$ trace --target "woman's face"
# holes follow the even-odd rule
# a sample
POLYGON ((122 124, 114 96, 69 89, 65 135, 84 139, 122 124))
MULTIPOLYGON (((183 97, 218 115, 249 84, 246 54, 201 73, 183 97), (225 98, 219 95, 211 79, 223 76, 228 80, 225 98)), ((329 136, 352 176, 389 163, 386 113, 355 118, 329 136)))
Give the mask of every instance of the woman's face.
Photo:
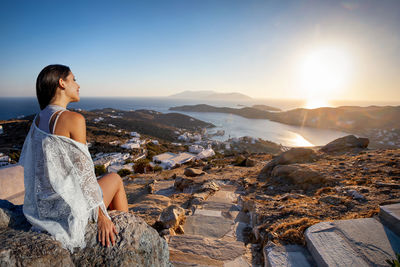
POLYGON ((80 99, 79 94, 79 90, 80 86, 79 85, 76 81, 75 77, 72 72, 70 72, 66 79, 61 81, 63 85, 65 92, 66 96, 69 97, 70 101, 73 102, 78 102, 80 99))

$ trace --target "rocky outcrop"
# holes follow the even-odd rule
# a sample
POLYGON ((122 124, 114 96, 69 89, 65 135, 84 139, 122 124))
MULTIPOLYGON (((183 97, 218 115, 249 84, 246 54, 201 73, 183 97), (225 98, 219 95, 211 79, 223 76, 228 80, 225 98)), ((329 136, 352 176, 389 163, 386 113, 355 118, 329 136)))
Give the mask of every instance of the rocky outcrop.
POLYGON ((301 189, 307 189, 309 184, 319 184, 326 183, 328 180, 324 176, 317 172, 305 166, 294 164, 291 165, 279 165, 274 168, 271 174, 271 177, 279 179, 284 179, 288 182, 294 184, 300 185, 301 189))
POLYGON ((205 173, 201 170, 192 168, 186 168, 184 171, 184 175, 190 177, 194 177, 199 176, 205 173))
POLYGON ((336 152, 343 152, 356 149, 365 149, 367 148, 369 143, 369 139, 367 138, 358 138, 353 135, 350 135, 343 137, 335 140, 322 147, 320 150, 327 153, 336 152))
MULTIPOLYGON (((38 233, 18 228, 15 223, 23 217, 21 206, 15 206, 8 202, 1 201, 0 211, 9 216, 10 223, 5 227, 0 228, 0 266, 114 266, 170 266, 168 246, 165 240, 159 237, 157 231, 150 227, 144 220, 129 213, 114 211, 109 213, 112 220, 116 226, 118 233, 115 246, 109 248, 105 248, 101 246, 97 239, 97 225, 94 223, 89 223, 86 230, 85 240, 87 245, 84 249, 75 249, 73 254, 63 248, 59 242, 54 240, 50 235, 42 233, 38 233)), ((24 225, 29 225, 26 220, 18 222, 24 225)))
POLYGON ((278 165, 286 165, 296 163, 305 163, 312 162, 317 159, 317 154, 313 151, 315 150, 304 148, 293 148, 281 154, 277 157, 271 160, 261 171, 258 177, 260 179, 268 177, 271 175, 273 169, 278 165))

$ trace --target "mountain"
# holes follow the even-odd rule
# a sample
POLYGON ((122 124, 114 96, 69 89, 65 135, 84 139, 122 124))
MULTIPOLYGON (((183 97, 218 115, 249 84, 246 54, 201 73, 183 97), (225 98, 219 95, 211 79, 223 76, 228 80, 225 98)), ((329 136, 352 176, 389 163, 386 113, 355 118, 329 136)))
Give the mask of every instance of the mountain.
POLYGON ((231 92, 233 93, 218 93, 214 91, 208 91, 204 90, 206 91, 185 91, 177 94, 171 95, 168 97, 175 98, 184 98, 193 99, 222 100, 233 101, 242 100, 240 101, 247 100, 252 100, 252 98, 246 95, 239 93, 231 92))

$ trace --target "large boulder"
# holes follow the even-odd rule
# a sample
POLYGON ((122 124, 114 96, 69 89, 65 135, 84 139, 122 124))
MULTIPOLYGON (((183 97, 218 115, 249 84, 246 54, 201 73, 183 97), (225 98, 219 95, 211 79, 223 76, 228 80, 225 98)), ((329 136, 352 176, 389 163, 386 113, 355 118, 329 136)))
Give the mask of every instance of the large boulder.
POLYGON ((349 135, 337 139, 329 143, 321 148, 320 150, 327 153, 334 152, 342 152, 355 149, 365 149, 367 148, 369 143, 369 139, 367 138, 358 138, 353 135, 349 135))
POLYGON ((261 178, 265 178, 270 176, 272 172, 273 169, 278 165, 285 165, 297 163, 305 163, 312 162, 317 159, 317 155, 314 151, 314 150, 306 148, 293 148, 281 154, 277 157, 273 159, 269 162, 267 164, 261 171, 258 177, 261 178))
POLYGON ((167 207, 171 204, 171 200, 167 197, 162 195, 152 194, 148 194, 136 200, 133 204, 129 204, 129 210, 135 213, 135 215, 140 217, 146 221, 149 225, 153 225, 163 210, 163 209, 167 207))
POLYGON ((320 184, 325 184, 328 180, 324 176, 317 172, 305 166, 294 164, 291 165, 279 165, 274 168, 271 174, 271 178, 277 178, 277 180, 284 180, 290 183, 298 185, 303 189, 308 189, 309 185, 320 184))
MULTIPOLYGON (((116 227, 118 233, 115 246, 109 248, 105 248, 101 246, 97 239, 97 223, 89 223, 86 230, 85 238, 87 246, 83 249, 75 249, 73 254, 62 247, 60 243, 47 234, 17 229, 12 224, 7 227, 0 228, 0 266, 114 266, 170 266, 168 246, 165 240, 158 235, 157 231, 148 225, 144 220, 129 213, 115 211, 111 211, 109 214, 116 227)), ((23 216, 20 206, 14 207, 10 210, 3 205, 2 210, 11 213, 11 221, 15 220, 13 216, 23 216)))

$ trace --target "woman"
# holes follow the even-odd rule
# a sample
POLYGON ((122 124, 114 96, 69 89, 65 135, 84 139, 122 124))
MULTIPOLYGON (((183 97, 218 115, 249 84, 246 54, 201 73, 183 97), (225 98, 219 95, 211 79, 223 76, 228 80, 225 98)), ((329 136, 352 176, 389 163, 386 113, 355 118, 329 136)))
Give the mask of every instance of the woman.
POLYGON ((41 111, 35 118, 25 141, 19 162, 24 166, 25 196, 23 210, 25 215, 35 229, 47 231, 63 244, 67 248, 72 251, 74 247, 85 247, 84 234, 89 218, 98 223, 98 240, 105 246, 115 245, 115 239, 116 229, 107 213, 106 207, 113 210, 128 211, 128 206, 125 192, 121 178, 116 173, 109 173, 96 181, 93 163, 86 144, 86 130, 85 119, 81 114, 66 110, 68 103, 80 101, 79 86, 68 66, 60 65, 49 65, 43 69, 37 77, 36 88, 37 97, 41 111))

